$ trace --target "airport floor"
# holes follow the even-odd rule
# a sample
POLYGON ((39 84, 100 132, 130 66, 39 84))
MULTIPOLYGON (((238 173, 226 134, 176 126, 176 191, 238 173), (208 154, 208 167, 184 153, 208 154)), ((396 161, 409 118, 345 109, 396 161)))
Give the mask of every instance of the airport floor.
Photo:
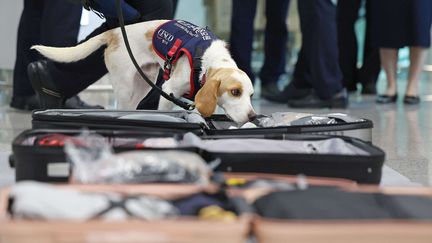
MULTIPOLYGON (((342 112, 372 120, 374 124, 373 133, 373 143, 383 149, 386 153, 386 159, 383 174, 382 184, 394 186, 422 185, 427 186, 432 185, 432 90, 431 74, 425 72, 420 85, 422 103, 417 106, 406 106, 400 100, 397 104, 381 105, 376 105, 374 96, 367 96, 354 93, 350 95, 350 105, 348 109, 342 110, 331 110, 333 112, 342 112)), ((14 183, 14 170, 9 167, 8 157, 11 152, 11 143, 14 137, 22 131, 31 127, 31 113, 19 111, 9 107, 8 103, 10 96, 10 87, 0 87, 0 187, 14 183)), ((293 110, 282 104, 272 103, 256 97, 253 102, 257 112, 261 114, 268 114, 280 111, 290 111, 320 113, 328 113, 330 110, 293 110)), ((90 90, 83 93, 82 97, 90 102, 102 104, 109 108, 113 108, 115 103, 111 91, 90 90)), ((399 80, 399 93, 403 94, 406 85, 405 76, 402 71, 399 80)), ((385 82, 381 76, 378 86, 379 90, 384 90, 385 82)))

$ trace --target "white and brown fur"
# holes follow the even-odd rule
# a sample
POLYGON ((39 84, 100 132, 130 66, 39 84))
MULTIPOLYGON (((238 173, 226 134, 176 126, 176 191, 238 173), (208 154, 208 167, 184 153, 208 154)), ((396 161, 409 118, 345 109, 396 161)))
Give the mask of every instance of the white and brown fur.
MULTIPOLYGON (((237 123, 245 123, 256 115, 249 99, 254 92, 252 82, 245 73, 238 68, 226 47, 226 43, 221 40, 217 40, 212 42, 208 49, 204 53, 202 59, 202 72, 199 77, 206 73, 206 82, 196 95, 195 102, 197 110, 205 117, 212 115, 215 111, 217 105, 223 108, 226 114, 237 123)), ((103 45, 107 45, 104 56, 108 74, 113 86, 119 109, 135 109, 141 100, 152 89, 138 74, 129 57, 121 35, 120 29, 116 28, 103 33, 84 42, 74 47, 60 48, 49 47, 37 45, 32 47, 46 57, 55 61, 67 63, 82 60, 103 45)), ((152 37, 155 29, 168 20, 155 20, 126 26, 130 45, 135 57, 143 70, 150 79, 155 81, 157 77, 159 68, 163 66, 164 62, 154 51, 152 47, 152 37)), ((172 93, 177 97, 185 95, 190 90, 190 66, 187 58, 184 54, 174 66, 170 78, 161 88, 167 93, 172 93)), ((175 104, 161 97, 158 110, 171 110, 175 104)))

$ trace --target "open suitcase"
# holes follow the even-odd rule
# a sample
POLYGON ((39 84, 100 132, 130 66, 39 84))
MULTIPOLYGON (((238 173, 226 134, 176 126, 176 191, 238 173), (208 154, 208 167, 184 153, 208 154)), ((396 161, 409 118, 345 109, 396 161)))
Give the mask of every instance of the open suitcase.
MULTIPOLYGON (((385 155, 382 150, 368 143, 358 139, 347 137, 339 137, 323 135, 285 134, 213 136, 198 137, 192 133, 182 134, 125 130, 111 131, 96 130, 89 132, 101 135, 113 146, 115 152, 135 150, 183 150, 195 152, 208 162, 218 161, 214 171, 231 172, 253 172, 292 175, 303 174, 310 176, 329 177, 349 179, 361 183, 379 183, 385 155), (176 147, 159 148, 145 147, 140 145, 149 138, 155 137, 171 138, 180 144, 176 147), (131 143, 123 143, 131 139, 131 143)), ((57 182, 67 181, 70 173, 70 166, 66 159, 65 153, 62 145, 57 145, 55 136, 77 136, 81 130, 65 130, 35 129, 25 131, 15 138, 12 145, 13 153, 13 163, 16 170, 16 180, 31 180, 57 182), (49 142, 45 143, 47 137, 49 142)))
MULTIPOLYGON (((290 187, 295 187, 305 183, 311 186, 333 187, 349 189, 354 189, 357 185, 350 180, 290 176, 259 174, 235 174, 225 173, 219 182, 205 186, 181 184, 109 185, 80 184, 56 185, 56 188, 71 190, 76 190, 86 193, 102 193, 106 194, 119 193, 126 197, 131 196, 150 195, 166 200, 170 200, 204 192, 211 194, 217 193, 226 195, 228 200, 237 214, 237 219, 228 221, 215 218, 207 219, 198 216, 182 216, 172 219, 164 219, 147 221, 139 220, 128 220, 119 222, 113 221, 107 222, 99 218, 84 222, 72 222, 66 219, 53 221, 48 219, 17 219, 13 213, 15 197, 13 191, 14 187, 0 189, 0 240, 7 242, 18 242, 23 243, 39 241, 44 242, 159 242, 233 242, 245 243, 251 235, 251 225, 253 214, 253 209, 242 196, 246 188, 254 188, 262 186, 250 183, 259 183, 260 181, 277 182, 290 187), (243 186, 233 185, 232 181, 244 181, 243 186)), ((200 203, 188 203, 188 205, 205 205, 200 199, 200 203)), ((32 196, 27 196, 30 201, 32 196)))
MULTIPOLYGON (((230 198, 234 199, 238 218, 232 221, 210 220, 192 216, 149 221, 133 220, 118 222, 105 222, 98 219, 84 222, 73 222, 65 220, 52 221, 17 219, 11 214, 14 201, 9 188, 1 189, 0 194, 0 240, 7 242, 106 242, 242 242, 246 242, 251 235, 259 243, 285 242, 287 241, 312 243, 325 242, 368 242, 373 243, 390 242, 403 243, 401 242, 428 243, 432 237, 432 192, 430 188, 379 188, 372 186, 358 186, 345 181, 329 180, 322 178, 303 178, 301 183, 294 177, 263 175, 232 175, 226 175, 226 180, 245 178, 249 181, 266 179, 275 182, 291 183, 293 187, 283 191, 301 194, 310 190, 335 190, 358 194, 378 199, 355 203, 358 210, 351 211, 352 205, 347 205, 340 211, 349 211, 361 217, 348 219, 333 219, 316 217, 316 219, 302 218, 301 213, 290 219, 278 219, 262 217, 258 205, 251 199, 263 197, 276 189, 271 187, 263 188, 262 184, 246 187, 232 185, 225 188, 230 198), (386 218, 377 216, 367 208, 372 204, 377 205, 380 211, 402 213, 386 218)), ((207 191, 217 190, 217 184, 206 187, 191 185, 151 184, 149 185, 61 185, 56 187, 77 190, 90 194, 94 192, 108 194, 119 193, 125 196, 131 195, 136 196, 142 194, 156 196, 167 200, 207 191)), ((312 205, 316 206, 310 211, 327 214, 328 207, 319 205, 324 201, 332 198, 324 196, 312 198, 308 201, 300 200, 297 196, 295 206, 305 208, 312 205)), ((294 204, 291 200, 286 204, 294 204)))
POLYGON ((111 130, 127 129, 148 131, 179 132, 192 132, 198 135, 245 135, 258 134, 262 135, 269 134, 321 134, 353 137, 361 139, 367 142, 372 142, 372 130, 373 124, 370 120, 352 117, 344 114, 337 113, 333 114, 319 115, 306 114, 289 112, 281 113, 275 113, 270 116, 260 116, 257 127, 236 129, 237 125, 224 115, 213 115, 212 117, 205 119, 195 112, 185 111, 171 111, 167 112, 148 110, 121 111, 117 110, 43 110, 33 112, 32 117, 33 128, 45 128, 66 129, 81 128, 111 130))
MULTIPOLYGON (((16 200, 12 197, 9 189, 3 188, 0 192, 0 242, 7 242, 25 243, 36 242, 54 243, 63 242, 75 242, 79 243, 90 242, 150 242, 169 243, 173 242, 208 243, 228 242, 233 243, 244 243, 249 235, 251 218, 250 212, 243 211, 243 204, 241 198, 227 197, 237 217, 231 220, 205 219, 201 215, 191 214, 184 214, 180 208, 181 213, 177 216, 166 218, 144 220, 134 217, 137 213, 128 216, 132 219, 101 219, 101 212, 110 213, 110 211, 123 209, 128 213, 138 210, 130 205, 129 199, 151 196, 170 201, 190 197, 204 193, 218 193, 214 188, 210 186, 159 184, 151 184, 147 185, 59 185, 54 187, 77 191, 89 195, 97 192, 101 197, 105 194, 108 200, 110 195, 116 194, 121 196, 125 203, 123 206, 106 204, 91 214, 96 216, 89 220, 46 219, 42 220, 32 215, 29 219, 22 216, 18 219, 11 214, 16 200)), ((188 207, 201 206, 191 201, 188 207)), ((59 211, 51 208, 51 211, 59 211)), ((55 200, 62 200, 57 198, 55 200)))
MULTIPOLYGON (((328 197, 318 197, 314 200, 307 202, 301 205, 297 204, 294 208, 296 212, 292 218, 288 219, 261 217, 259 211, 253 221, 253 231, 259 243, 269 243, 284 242, 288 239, 293 242, 303 242, 308 243, 329 242, 376 243, 387 242, 402 243, 406 242, 425 243, 432 239, 432 190, 428 188, 384 188, 359 186, 358 188, 345 190, 361 199, 355 203, 344 202, 344 196, 336 204, 341 210, 325 208, 319 204, 327 205, 328 201, 332 201, 332 195, 327 194, 328 197), (352 217, 340 218, 342 210, 354 212, 359 218, 352 217), (314 217, 314 213, 321 214, 323 211, 327 216, 320 219, 321 215, 314 217), (328 210, 337 210, 336 214, 325 213, 328 210), (362 196, 371 200, 361 200, 362 196), (299 212, 305 210, 305 214, 299 212)), ((287 204, 296 204, 298 198, 294 195, 293 201, 287 202, 287 204)))

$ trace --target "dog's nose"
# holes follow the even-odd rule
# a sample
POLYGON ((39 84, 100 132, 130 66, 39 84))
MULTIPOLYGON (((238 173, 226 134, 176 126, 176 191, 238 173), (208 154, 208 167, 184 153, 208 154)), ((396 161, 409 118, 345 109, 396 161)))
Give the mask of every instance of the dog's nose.
POLYGON ((253 111, 251 111, 248 115, 248 117, 249 121, 253 121, 257 116, 257 114, 253 111))

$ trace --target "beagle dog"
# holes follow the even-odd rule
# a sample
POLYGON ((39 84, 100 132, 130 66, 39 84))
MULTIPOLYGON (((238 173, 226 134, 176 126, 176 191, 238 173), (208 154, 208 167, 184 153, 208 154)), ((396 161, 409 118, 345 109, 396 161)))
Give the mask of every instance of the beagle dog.
MULTIPOLYGON (((244 71, 239 69, 230 54, 224 41, 214 38, 213 34, 205 29, 184 21, 155 20, 126 26, 130 45, 139 65, 149 78, 155 82, 159 73, 160 68, 164 68, 166 81, 161 88, 168 94, 173 93, 176 97, 185 96, 194 100, 196 109, 206 118, 215 112, 217 105, 221 107, 229 118, 238 123, 244 123, 254 118, 256 114, 251 104, 251 97, 254 91, 252 83, 244 71), (199 71, 194 73, 196 62, 192 63, 190 53, 182 47, 192 42, 188 39, 176 39, 173 32, 177 32, 188 38, 201 38, 197 42, 206 41, 200 57, 199 71), (169 57, 159 52, 164 48, 168 51, 169 57), (191 78, 197 74, 198 85, 191 78), (159 49, 155 46, 154 41, 159 41, 159 49), (170 62, 167 66, 167 58, 170 62)), ((108 74, 113 86, 119 109, 135 109, 139 103, 149 92, 151 88, 139 75, 131 61, 123 41, 120 28, 116 28, 105 32, 73 47, 59 48, 38 45, 31 47, 46 57, 57 62, 69 63, 83 59, 102 46, 106 45, 104 56, 108 74)), ((173 103, 161 97, 158 108, 160 110, 170 110, 174 108, 173 103)))

